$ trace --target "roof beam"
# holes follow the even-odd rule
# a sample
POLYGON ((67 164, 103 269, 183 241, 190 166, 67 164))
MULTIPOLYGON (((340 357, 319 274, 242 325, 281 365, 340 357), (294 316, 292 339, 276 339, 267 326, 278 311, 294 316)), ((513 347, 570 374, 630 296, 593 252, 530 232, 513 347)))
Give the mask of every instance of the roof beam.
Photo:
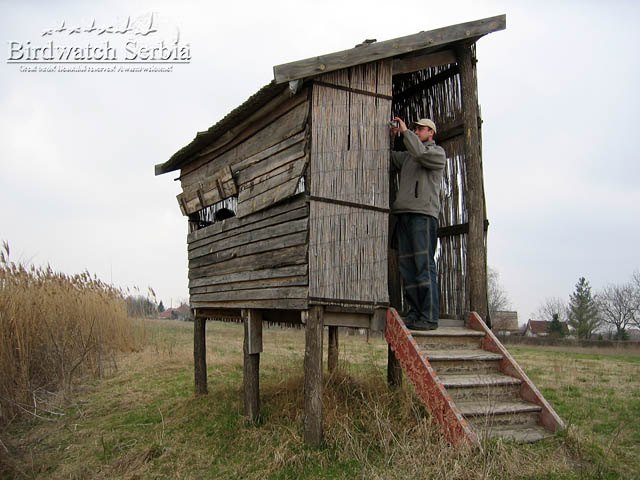
POLYGON ((390 40, 368 44, 338 52, 280 65, 274 66, 274 75, 276 83, 280 83, 316 75, 382 59, 404 54, 415 51, 434 48, 456 42, 467 40, 474 40, 486 34, 505 29, 506 25, 506 14, 446 27, 390 40))

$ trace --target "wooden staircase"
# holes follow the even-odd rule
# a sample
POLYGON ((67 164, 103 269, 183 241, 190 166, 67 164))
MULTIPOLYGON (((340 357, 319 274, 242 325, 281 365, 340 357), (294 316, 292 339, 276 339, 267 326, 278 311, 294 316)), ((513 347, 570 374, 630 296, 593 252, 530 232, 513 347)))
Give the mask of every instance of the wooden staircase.
POLYGON ((534 442, 553 435, 556 429, 565 427, 563 422, 500 342, 477 314, 472 313, 466 327, 461 320, 441 320, 439 329, 431 331, 409 331, 395 309, 388 309, 386 338, 400 363, 414 385, 422 401, 429 409, 450 442, 457 444, 462 442, 477 443, 484 438, 498 436, 520 442, 534 442))

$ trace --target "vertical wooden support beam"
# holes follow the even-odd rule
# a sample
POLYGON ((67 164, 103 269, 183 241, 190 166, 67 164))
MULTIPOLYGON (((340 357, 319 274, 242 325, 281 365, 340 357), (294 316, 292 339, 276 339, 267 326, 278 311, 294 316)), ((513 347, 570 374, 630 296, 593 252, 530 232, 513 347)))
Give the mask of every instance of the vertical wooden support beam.
POLYGON ((259 379, 259 374, 260 352, 262 352, 262 322, 261 311, 250 309, 243 309, 242 314, 244 325, 244 344, 243 349, 244 355, 243 372, 244 394, 244 412, 250 422, 258 422, 260 414, 259 379))
POLYGON ((387 377, 387 381, 389 386, 393 388, 398 388, 402 386, 402 381, 403 377, 401 364, 400 364, 391 348, 391 345, 388 345, 388 356, 387 377))
POLYGON ((488 314, 486 263, 486 249, 484 227, 486 215, 485 209, 483 177, 478 122, 477 82, 472 48, 472 44, 468 43, 457 46, 456 53, 460 70, 464 128, 465 158, 467 165, 467 191, 465 197, 469 219, 468 248, 467 259, 469 272, 470 290, 470 310, 478 313, 485 320, 488 314))
POLYGON ((305 348, 304 371, 305 378, 304 389, 304 441, 306 445, 319 448, 323 437, 323 383, 322 374, 323 330, 323 307, 315 306, 302 313, 307 315, 305 329, 305 348))
MULTIPOLYGON (((402 308, 402 293, 399 269, 397 249, 390 247, 388 251, 388 282, 390 306, 394 308, 399 312, 402 308)), ((389 344, 388 346, 387 382, 389 386, 393 388, 401 387, 403 374, 401 366, 389 344)), ((393 216, 389 216, 389 231, 391 236, 395 230, 397 218, 393 216)), ((392 181, 390 192, 395 193, 395 183, 392 181)), ((390 237, 390 244, 392 240, 390 237)))
POLYGON ((205 335, 206 331, 206 318, 199 317, 196 315, 194 322, 194 362, 195 384, 195 390, 196 394, 207 394, 207 377, 206 354, 206 339, 205 335))
POLYGON ((328 329, 329 334, 328 353, 328 369, 329 373, 333 373, 337 368, 338 364, 339 348, 339 335, 338 337, 339 327, 337 326, 329 326, 328 329))

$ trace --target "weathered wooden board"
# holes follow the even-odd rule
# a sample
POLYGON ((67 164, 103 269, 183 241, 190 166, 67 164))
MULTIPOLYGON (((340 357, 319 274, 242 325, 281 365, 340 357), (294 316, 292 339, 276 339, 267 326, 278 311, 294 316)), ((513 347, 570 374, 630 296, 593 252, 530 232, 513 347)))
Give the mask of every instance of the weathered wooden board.
POLYGON ((284 223, 280 223, 272 226, 235 235, 199 248, 188 251, 188 259, 191 260, 214 253, 239 247, 243 245, 260 242, 267 240, 272 240, 289 234, 306 231, 308 228, 308 218, 304 218, 284 223))
POLYGON ((194 321, 194 377, 195 385, 194 385, 196 394, 208 394, 207 383, 206 347, 206 319, 196 317, 194 321))
POLYGON ((267 175, 274 170, 280 167, 304 156, 305 152, 305 142, 299 142, 293 146, 274 155, 260 161, 245 169, 239 171, 236 178, 238 185, 242 187, 249 183, 259 183, 261 177, 267 175))
POLYGON ((183 189, 193 184, 208 178, 211 174, 226 165, 230 166, 277 144, 288 138, 297 134, 305 128, 308 117, 310 105, 308 101, 304 102, 297 106, 257 132, 235 147, 216 158, 211 160, 192 171, 181 176, 181 182, 183 189))
POLYGON ((252 197, 245 201, 241 201, 240 196, 243 192, 240 192, 239 197, 237 216, 241 218, 245 216, 266 208, 278 202, 291 196, 295 193, 300 177, 295 177, 259 195, 252 197))
POLYGON ((308 285, 308 278, 307 274, 302 276, 296 276, 272 278, 268 278, 257 280, 221 284, 210 286, 195 287, 190 289, 190 294, 214 293, 228 291, 246 290, 260 288, 272 288, 294 286, 301 286, 308 285))
POLYGON ((190 298, 192 302, 232 301, 239 300, 295 299, 302 299, 307 298, 308 288, 303 286, 285 287, 245 290, 200 294, 192 294, 190 298))
POLYGON ((477 81, 474 60, 474 53, 471 46, 461 46, 456 50, 460 67, 462 101, 464 106, 463 117, 465 125, 465 135, 464 140, 468 179, 468 189, 466 199, 469 218, 468 251, 467 250, 470 288, 469 295, 471 311, 477 312, 483 318, 487 318, 489 312, 488 308, 487 281, 487 255, 484 226, 486 217, 480 139, 477 121, 478 114, 477 81))
POLYGON ((189 289, 206 286, 220 286, 224 284, 233 284, 241 282, 246 282, 259 281, 265 279, 273 279, 289 277, 306 276, 308 271, 308 266, 306 265, 297 265, 271 269, 254 270, 202 278, 194 279, 189 282, 189 289))
POLYGON ((328 331, 328 337, 327 360, 328 370, 331 374, 336 371, 338 366, 339 348, 339 328, 336 326, 329 326, 328 331))
POLYGON ((336 326, 360 328, 370 328, 371 316, 372 315, 352 313, 344 313, 326 312, 325 310, 324 319, 324 325, 329 326, 336 326))
POLYGON ((275 155, 283 151, 292 148, 303 141, 308 142, 305 138, 306 134, 305 130, 293 136, 288 138, 277 144, 242 160, 231 165, 231 170, 234 174, 238 174, 247 168, 265 159, 275 155))
POLYGON ((323 434, 323 368, 322 364, 323 342, 323 312, 322 307, 313 307, 306 313, 304 370, 305 374, 304 391, 304 403, 303 434, 305 445, 319 447, 322 442, 323 434))
POLYGON ((189 215, 238 193, 238 191, 229 166, 225 166, 203 182, 199 182, 188 187, 180 194, 177 197, 183 215, 189 215))
POLYGON ((307 253, 308 247, 304 241, 301 245, 283 248, 277 250, 264 252, 239 258, 233 258, 217 264, 199 268, 190 268, 188 273, 189 279, 194 279, 250 270, 257 270, 271 268, 275 268, 292 265, 298 265, 307 263, 307 253))
POLYGON ((417 55, 410 55, 404 58, 394 58, 392 62, 392 74, 395 75, 413 72, 427 68, 455 63, 457 59, 454 51, 449 49, 434 53, 417 55))
POLYGON ((375 43, 338 52, 280 65, 274 66, 274 77, 278 83, 316 75, 346 68, 355 65, 362 64, 407 53, 465 40, 473 40, 483 35, 506 28, 506 15, 501 15, 479 20, 446 27, 403 37, 375 43))
POLYGON ((279 299, 275 300, 246 300, 230 301, 208 302, 191 302, 192 308, 234 309, 243 308, 252 308, 288 310, 305 310, 308 306, 308 302, 304 299, 279 299))
POLYGON ((234 147, 259 130, 265 127, 293 108, 306 100, 308 93, 305 91, 294 97, 292 97, 290 92, 285 91, 266 105, 251 115, 239 124, 228 130, 224 134, 217 138, 210 144, 199 152, 193 155, 192 161, 184 165, 181 174, 185 175, 195 170, 210 161, 230 151, 234 147))
POLYGON ((244 408, 245 414, 251 422, 258 422, 260 415, 259 376, 259 354, 262 350, 262 319, 259 311, 243 309, 242 313, 244 324, 244 338, 243 351, 244 355, 243 370, 244 400, 244 408))
POLYGON ((248 319, 248 333, 247 352, 250 354, 257 354, 263 352, 262 329, 263 318, 260 310, 250 309, 242 312, 244 318, 248 319))
POLYGON ((306 243, 308 233, 306 229, 303 231, 282 236, 231 248, 220 252, 216 252, 204 256, 189 260, 189 269, 192 269, 233 259, 252 255, 258 253, 270 251, 306 243))
POLYGON ((308 209, 303 207, 293 210, 241 227, 212 236, 204 238, 193 243, 189 244, 189 251, 214 243, 252 231, 264 229, 268 227, 308 217, 308 209))
POLYGON ((299 178, 304 172, 309 157, 307 156, 280 166, 272 171, 268 172, 261 176, 244 185, 240 192, 248 191, 244 200, 261 194, 274 187, 294 178, 299 178))
POLYGON ((188 234, 187 241, 190 245, 199 246, 195 242, 240 228, 265 220, 273 219, 275 220, 277 216, 295 209, 304 208, 308 209, 306 200, 302 194, 300 196, 292 199, 289 202, 283 203, 270 209, 242 218, 234 217, 226 220, 195 231, 188 234))

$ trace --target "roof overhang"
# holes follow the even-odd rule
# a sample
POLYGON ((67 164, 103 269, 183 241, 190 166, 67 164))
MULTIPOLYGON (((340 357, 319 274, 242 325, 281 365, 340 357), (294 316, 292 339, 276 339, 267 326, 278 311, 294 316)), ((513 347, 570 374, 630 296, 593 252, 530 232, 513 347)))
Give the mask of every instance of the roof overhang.
POLYGON ((280 65, 274 66, 274 75, 276 84, 325 73, 353 66, 422 50, 437 48, 454 43, 465 41, 474 41, 486 34, 506 29, 506 14, 445 27, 429 31, 385 41, 366 44, 347 50, 280 65))

